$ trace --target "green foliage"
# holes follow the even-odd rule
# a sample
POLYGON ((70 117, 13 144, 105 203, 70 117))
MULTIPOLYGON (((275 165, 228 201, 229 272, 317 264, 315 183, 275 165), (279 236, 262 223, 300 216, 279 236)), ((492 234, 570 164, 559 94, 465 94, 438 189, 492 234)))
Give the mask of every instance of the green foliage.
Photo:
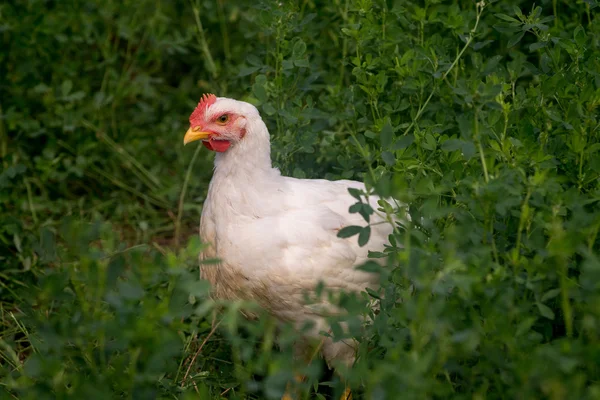
POLYGON ((390 257, 385 269, 370 261, 362 269, 382 272, 382 289, 338 298, 349 316, 332 322, 333 337, 352 336, 359 341, 359 357, 353 369, 342 373, 358 398, 517 398, 596 398, 600 396, 600 259, 598 254, 600 221, 600 27, 597 0, 485 1, 338 0, 329 2, 99 1, 61 2, 32 0, 0 4, 0 243, 0 389, 15 398, 278 398, 292 377, 292 366, 309 377, 299 386, 304 397, 335 398, 344 384, 316 361, 307 366, 293 360, 290 347, 296 333, 247 304, 210 302, 206 284, 198 279, 196 226, 212 168, 209 156, 181 147, 188 116, 204 91, 256 103, 272 132, 273 158, 283 172, 297 177, 366 180, 369 193, 350 192, 358 201, 349 211, 362 215, 365 225, 344 228, 339 235, 366 244, 373 213, 411 218, 397 227, 384 253, 371 253, 372 258, 390 257), (386 197, 375 211, 364 201, 372 192, 386 197), (244 320, 239 311, 248 308, 261 315, 257 320, 244 320), (366 305, 368 299, 380 302, 378 313, 366 305))

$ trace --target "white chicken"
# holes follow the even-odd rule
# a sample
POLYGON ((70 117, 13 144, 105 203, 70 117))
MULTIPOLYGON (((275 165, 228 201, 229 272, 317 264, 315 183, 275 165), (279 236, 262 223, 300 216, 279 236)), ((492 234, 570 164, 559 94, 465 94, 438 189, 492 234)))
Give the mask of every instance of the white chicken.
MULTIPOLYGON (((279 319, 290 322, 300 327, 308 321, 314 321, 314 327, 307 335, 319 338, 319 332, 329 330, 323 315, 333 308, 328 304, 306 304, 305 292, 311 292, 322 281, 327 289, 351 291, 363 291, 366 287, 377 288, 379 276, 355 269, 367 260, 368 251, 382 251, 393 228, 390 223, 382 223, 383 217, 372 215, 370 240, 366 246, 360 248, 356 238, 340 238, 336 235, 341 228, 352 225, 364 225, 366 221, 359 215, 348 210, 357 201, 348 193, 348 188, 365 189, 364 183, 347 180, 334 181, 303 179, 282 176, 271 164, 269 131, 253 104, 211 95, 204 96, 190 117, 190 127, 184 138, 184 144, 201 139, 205 147, 216 152, 214 174, 211 180, 201 216, 200 231, 201 240, 208 245, 200 259, 217 258, 220 264, 201 265, 201 276, 211 282, 215 298, 254 300, 279 319)), ((355 359, 355 344, 347 341, 336 341, 326 338, 321 341, 321 353, 329 365, 338 361, 350 366, 355 359)), ((376 196, 368 196, 373 209, 378 209, 376 196)))

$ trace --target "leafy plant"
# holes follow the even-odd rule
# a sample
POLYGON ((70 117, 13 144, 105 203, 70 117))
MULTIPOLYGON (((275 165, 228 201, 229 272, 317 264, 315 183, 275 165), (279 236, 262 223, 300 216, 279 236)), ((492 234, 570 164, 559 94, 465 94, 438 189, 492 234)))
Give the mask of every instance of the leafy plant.
POLYGON ((595 398, 599 396, 600 268, 599 256, 600 146, 600 30, 597 1, 442 1, 379 1, 371 0, 226 2, 222 1, 54 2, 31 0, 0 5, 0 152, 2 167, 0 174, 0 386, 8 398, 279 398, 292 378, 292 369, 308 375, 298 386, 304 398, 335 398, 348 383, 358 398, 496 398, 595 398), (366 244, 373 212, 401 218, 385 252, 370 254, 374 258, 389 257, 386 268, 368 261, 362 268, 381 272, 381 289, 336 296, 319 287, 313 295, 335 297, 348 315, 332 320, 330 336, 355 338, 360 344, 357 365, 337 376, 315 358, 308 366, 293 358, 291 346, 298 334, 247 303, 216 302, 207 298, 208 286, 198 278, 196 257, 201 248, 195 233, 212 166, 207 154, 180 146, 189 114, 204 91, 256 103, 271 131, 274 161, 283 172, 297 177, 366 180, 368 192, 351 191, 357 202, 350 210, 364 217, 364 225, 345 228, 339 235, 366 244), (363 199, 375 193, 387 198, 374 210, 363 199), (246 321, 239 311, 249 308, 261 318, 246 321))

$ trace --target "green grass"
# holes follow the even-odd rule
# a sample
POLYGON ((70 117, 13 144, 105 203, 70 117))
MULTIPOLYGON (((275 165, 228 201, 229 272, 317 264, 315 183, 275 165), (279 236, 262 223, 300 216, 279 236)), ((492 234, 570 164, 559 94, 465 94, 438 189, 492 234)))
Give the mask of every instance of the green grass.
MULTIPOLYGON (((295 366, 309 377, 301 387, 304 398, 333 398, 343 390, 341 380, 317 360, 305 367, 293 360, 290 345, 296 334, 267 316, 248 322, 239 310, 254 305, 208 301, 208 285, 197 277, 197 255, 202 246, 195 234, 212 169, 212 155, 181 145, 187 118, 205 91, 256 103, 272 134, 273 158, 284 173, 297 177, 365 180, 375 192, 408 204, 412 223, 392 235, 380 292, 341 297, 340 304, 349 311, 350 334, 359 341, 359 360, 344 376, 358 398, 447 398, 600 399, 600 118, 600 29, 598 0, 485 1, 451 0, 394 1, 338 0, 328 2, 124 1, 21 1, 0 4, 0 397, 24 399, 279 398, 295 366), (364 303, 370 296, 383 299, 376 315, 364 303), (358 322, 361 314, 372 317, 366 326, 358 322)), ((332 321, 332 335, 343 336, 338 322, 332 321)), ((383 204, 385 212, 399 212, 395 204, 383 204)))

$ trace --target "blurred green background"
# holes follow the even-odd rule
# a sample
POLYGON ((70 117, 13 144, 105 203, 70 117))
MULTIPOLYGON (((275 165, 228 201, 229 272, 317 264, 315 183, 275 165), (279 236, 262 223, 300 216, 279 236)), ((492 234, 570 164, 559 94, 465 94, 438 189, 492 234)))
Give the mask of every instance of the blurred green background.
POLYGON ((240 99, 257 105, 271 132, 273 161, 286 174, 300 178, 364 179, 379 193, 409 203, 413 224, 392 236, 381 291, 341 298, 351 318, 370 314, 370 324, 355 323, 351 333, 360 343, 359 361, 345 377, 359 399, 487 398, 600 398, 600 262, 598 258, 600 149, 600 27, 597 0, 485 1, 456 0, 210 1, 63 1, 23 0, 0 3, 0 391, 4 398, 32 399, 279 398, 295 365, 309 376, 301 386, 303 398, 333 398, 343 390, 341 380, 316 359, 310 366, 296 365, 289 348, 295 334, 265 315, 257 321, 245 321, 238 310, 248 304, 215 304, 207 300, 208 287, 197 276, 198 218, 212 171, 212 153, 181 145, 190 114, 204 92, 240 99), (376 316, 364 303, 369 296, 384 299, 376 316))

